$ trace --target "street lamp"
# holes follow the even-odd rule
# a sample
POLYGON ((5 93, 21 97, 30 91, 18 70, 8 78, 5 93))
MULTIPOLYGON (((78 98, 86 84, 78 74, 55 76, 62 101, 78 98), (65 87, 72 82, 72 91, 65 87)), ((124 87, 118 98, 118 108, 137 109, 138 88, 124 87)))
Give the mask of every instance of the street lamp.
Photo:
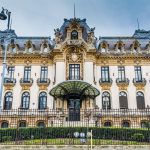
POLYGON ((0 113, 2 109, 2 101, 3 87, 5 73, 6 67, 6 61, 7 49, 8 35, 10 24, 10 18, 11 12, 9 12, 6 8, 5 10, 2 6, 2 10, 0 14, 0 20, 4 20, 8 19, 7 30, 6 37, 5 35, 4 40, 5 45, 4 54, 3 64, 2 68, 3 66, 2 71, 1 85, 0 90, 0 113))

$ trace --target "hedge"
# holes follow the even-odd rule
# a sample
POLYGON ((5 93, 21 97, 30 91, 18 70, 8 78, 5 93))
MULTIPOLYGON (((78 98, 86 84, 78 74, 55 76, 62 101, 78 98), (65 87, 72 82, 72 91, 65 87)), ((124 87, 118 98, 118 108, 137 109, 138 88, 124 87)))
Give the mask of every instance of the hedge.
MULTIPOLYGON (((69 138, 73 138, 74 136, 74 132, 78 132, 80 133, 82 132, 87 133, 87 127, 47 127, 45 128, 22 128, 16 129, 10 128, 4 129, 0 129, 0 142, 4 142, 4 140, 9 140, 13 141, 18 140, 39 139, 46 139, 69 138)), ((138 141, 149 142, 150 140, 150 131, 146 129, 140 129, 122 128, 112 128, 104 127, 100 128, 96 127, 92 127, 88 129, 93 131, 93 139, 106 139, 119 140, 138 141)))

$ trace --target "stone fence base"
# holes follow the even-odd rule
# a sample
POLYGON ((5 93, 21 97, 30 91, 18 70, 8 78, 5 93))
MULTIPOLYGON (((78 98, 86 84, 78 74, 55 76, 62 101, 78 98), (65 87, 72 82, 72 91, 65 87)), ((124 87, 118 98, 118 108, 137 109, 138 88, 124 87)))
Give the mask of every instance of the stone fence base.
POLYGON ((93 148, 91 149, 91 147, 90 146, 80 145, 70 146, 72 145, 67 145, 63 146, 59 145, 60 146, 56 145, 52 146, 53 145, 0 145, 0 149, 3 150, 59 150, 59 149, 61 150, 150 150, 150 145, 146 145, 140 146, 142 145, 136 146, 111 146, 113 145, 107 146, 100 145, 98 146, 93 146, 93 148))

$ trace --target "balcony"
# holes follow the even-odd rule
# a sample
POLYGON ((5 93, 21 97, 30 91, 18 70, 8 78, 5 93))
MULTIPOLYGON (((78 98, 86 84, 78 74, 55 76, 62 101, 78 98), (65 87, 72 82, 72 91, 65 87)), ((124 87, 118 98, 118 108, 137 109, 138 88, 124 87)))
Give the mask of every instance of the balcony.
POLYGON ((41 85, 48 86, 50 83, 50 79, 48 78, 38 78, 37 81, 38 86, 43 86, 41 85))
POLYGON ((99 83, 101 86, 111 86, 113 81, 112 80, 111 78, 105 79, 107 78, 100 78, 99 83))
POLYGON ((66 80, 83 80, 83 77, 79 76, 75 76, 73 77, 70 76, 66 77, 66 80))
POLYGON ((20 85, 23 86, 31 86, 33 83, 33 79, 31 78, 21 78, 20 81, 20 85))
POLYGON ((119 86, 128 86, 129 84, 129 79, 127 78, 121 79, 123 78, 117 78, 116 80, 116 84, 119 86))
POLYGON ((133 84, 136 86, 143 86, 143 88, 146 84, 146 79, 144 78, 140 79, 134 78, 133 80, 133 84))
POLYGON ((14 86, 16 83, 16 79, 14 78, 4 78, 4 86, 14 86))

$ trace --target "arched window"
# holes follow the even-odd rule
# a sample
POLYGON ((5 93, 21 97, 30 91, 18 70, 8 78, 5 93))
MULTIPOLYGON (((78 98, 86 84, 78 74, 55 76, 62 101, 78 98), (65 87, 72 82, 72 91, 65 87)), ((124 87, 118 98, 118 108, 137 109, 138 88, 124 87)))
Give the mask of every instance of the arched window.
POLYGON ((127 94, 126 93, 122 91, 122 92, 119 93, 119 97, 120 109, 128 109, 128 105, 127 94))
POLYGON ((4 101, 4 110, 10 110, 12 108, 12 104, 13 96, 12 92, 8 92, 5 94, 4 101))
POLYGON ((145 120, 146 121, 141 121, 141 128, 150 128, 150 122, 145 120))
POLYGON ((78 39, 78 32, 75 30, 74 29, 71 33, 71 39, 73 40, 78 39))
POLYGON ((105 121, 104 124, 105 127, 111 127, 112 125, 111 121, 105 121))
POLYGON ((122 127, 130 127, 130 125, 129 121, 123 120, 122 123, 122 127))
POLYGON ((1 128, 8 128, 9 125, 8 122, 5 121, 1 123, 1 128))
POLYGON ((26 121, 20 121, 19 123, 19 127, 26 127, 26 121))
POLYGON ((45 127, 45 125, 44 121, 39 121, 37 124, 38 127, 43 128, 45 127))
POLYGON ((138 92, 136 93, 137 107, 139 109, 145 109, 145 101, 144 94, 142 92, 138 92))
POLYGON ((102 97, 102 108, 105 109, 111 109, 111 105, 110 94, 107 92, 103 92, 102 97))
POLYGON ((41 92, 39 95, 39 109, 41 110, 42 109, 46 109, 47 107, 47 96, 46 92, 41 92))
POLYGON ((29 109, 30 100, 30 96, 29 92, 24 92, 22 95, 22 97, 21 108, 25 109, 29 109))

